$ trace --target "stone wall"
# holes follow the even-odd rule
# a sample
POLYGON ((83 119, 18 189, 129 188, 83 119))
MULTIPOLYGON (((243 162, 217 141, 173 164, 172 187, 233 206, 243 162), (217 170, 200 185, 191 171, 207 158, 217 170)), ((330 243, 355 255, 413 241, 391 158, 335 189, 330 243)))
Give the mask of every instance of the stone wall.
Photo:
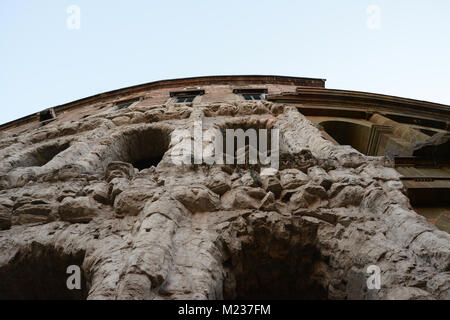
MULTIPOLYGON (((72 122, 55 123, 17 135, 3 132, 0 145, 0 298, 50 298, 61 297, 79 299, 217 299, 277 298, 298 299, 450 299, 450 235, 437 229, 412 210, 397 172, 382 158, 365 156, 348 146, 338 146, 323 138, 319 130, 292 106, 261 101, 253 102, 234 101, 228 103, 173 105, 138 104, 127 109, 113 110, 72 122), (178 145, 190 141, 195 121, 202 121, 204 133, 213 128, 241 125, 280 129, 280 170, 274 175, 257 166, 211 165, 175 165, 172 158, 178 145), (81 265, 83 272, 83 290, 69 293, 64 287, 67 276, 64 266, 81 265), (381 268, 381 290, 368 290, 366 283, 370 264, 381 268), (140 170, 132 166, 144 160, 158 166, 140 170)), ((205 147, 213 141, 204 141, 205 147)))

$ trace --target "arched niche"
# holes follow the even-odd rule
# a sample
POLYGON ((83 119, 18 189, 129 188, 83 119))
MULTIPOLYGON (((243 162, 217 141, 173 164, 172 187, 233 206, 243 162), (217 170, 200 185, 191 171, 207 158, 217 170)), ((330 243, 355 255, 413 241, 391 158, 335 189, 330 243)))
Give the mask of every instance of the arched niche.
POLYGON ((41 244, 34 242, 28 247, 20 251, 16 255, 9 263, 0 267, 0 300, 86 300, 89 290, 87 280, 82 268, 85 252, 81 251, 73 254, 69 254, 41 244), (81 271, 80 278, 80 288, 68 288, 67 283, 68 279, 71 274, 67 271, 69 266, 74 266, 79 267, 81 271))
POLYGON ((130 163, 139 170, 142 170, 153 166, 156 167, 162 159, 166 151, 168 150, 170 141, 170 134, 168 130, 158 128, 146 127, 141 127, 139 128, 135 128, 122 133, 120 136, 116 137, 115 142, 110 146, 111 158, 112 161, 120 161, 130 163))
POLYGON ((337 142, 342 145, 349 145, 351 146, 363 154, 367 154, 367 148, 370 138, 371 130, 370 126, 363 125, 358 123, 346 121, 339 121, 332 120, 328 121, 320 122, 320 126, 337 142))

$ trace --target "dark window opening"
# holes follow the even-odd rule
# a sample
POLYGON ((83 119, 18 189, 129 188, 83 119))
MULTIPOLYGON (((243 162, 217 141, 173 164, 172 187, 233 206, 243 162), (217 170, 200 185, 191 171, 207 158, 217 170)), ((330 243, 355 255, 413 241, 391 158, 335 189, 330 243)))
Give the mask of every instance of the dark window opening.
POLYGON ((20 252, 11 263, 0 268, 0 300, 86 300, 89 290, 85 275, 81 267, 84 259, 84 252, 80 252, 75 255, 69 255, 51 248, 49 248, 37 243, 33 243, 27 252, 20 252), (80 266, 81 275, 81 289, 69 290, 67 286, 67 279, 75 273, 68 274, 66 269, 70 266, 80 266))
POLYGON ((423 216, 431 223, 441 230, 450 233, 450 177, 447 176, 446 180, 442 179, 425 178, 410 180, 404 180, 403 182, 407 190, 407 194, 413 208, 417 213, 423 216))
POLYGON ((187 96, 185 97, 176 97, 175 103, 190 103, 194 101, 195 97, 196 96, 187 96))
POLYGON ((401 178, 406 189, 408 197, 415 211, 423 216, 430 222, 443 231, 450 233, 450 136, 447 134, 437 133, 426 142, 416 146, 416 149, 409 156, 395 157, 396 170, 403 176, 401 178))
POLYGON ((118 140, 119 146, 112 149, 120 151, 118 155, 112 157, 114 161, 120 161, 130 163, 136 168, 141 171, 141 170, 153 167, 157 167, 167 150, 168 150, 170 141, 168 132, 162 129, 148 128, 150 129, 138 130, 134 130, 126 133, 118 140))
POLYGON ((384 116, 390 119, 400 123, 416 125, 420 126, 433 128, 446 130, 447 124, 445 123, 447 122, 428 119, 421 118, 417 118, 405 116, 389 114, 384 114, 384 116))
POLYGON ((337 142, 341 145, 350 145, 358 151, 364 154, 367 154, 367 148, 371 132, 371 128, 363 125, 349 122, 341 121, 328 121, 320 123, 320 124, 326 132, 328 134, 337 142))
POLYGON ((296 230, 295 234, 304 235, 293 241, 280 240, 262 225, 252 225, 254 234, 253 241, 242 243, 241 250, 237 252, 233 251, 223 265, 228 275, 224 282, 224 300, 328 300, 328 286, 326 273, 318 270, 325 270, 326 262, 313 244, 317 233, 309 227, 302 227, 296 230), (232 263, 239 260, 238 264, 232 263))
POLYGON ((128 108, 129 107, 134 103, 140 100, 139 99, 139 98, 135 99, 132 99, 121 101, 115 103, 115 109, 116 111, 128 108))
POLYGON ((450 133, 437 133, 427 141, 419 145, 416 145, 416 149, 412 152, 412 158, 417 162, 421 161, 431 163, 432 166, 437 167, 443 164, 450 164, 450 133))
POLYGON ((403 181, 404 184, 408 191, 408 196, 413 206, 431 206, 446 206, 450 205, 450 180, 441 180, 425 179, 422 181, 412 181, 414 180, 403 181))
POLYGON ((312 275, 314 271, 316 261, 319 261, 319 254, 312 252, 302 252, 303 256, 299 257, 299 262, 294 262, 294 259, 270 259, 270 257, 266 257, 267 261, 251 261, 251 258, 247 258, 244 264, 246 271, 243 275, 239 275, 236 280, 237 285, 235 297, 228 297, 225 299, 244 300, 328 300, 328 292, 312 275))
POLYGON ((153 167, 157 167, 159 163, 160 161, 161 163, 162 157, 164 155, 159 155, 161 156, 151 158, 147 158, 140 160, 138 160, 132 163, 133 167, 137 168, 139 171, 153 167))
POLYGON ((419 129, 421 132, 429 136, 432 136, 436 134, 437 133, 439 132, 437 132, 432 130, 424 129, 419 129))
POLYGON ((309 116, 332 117, 348 118, 359 119, 367 119, 369 116, 366 111, 358 110, 350 110, 341 108, 337 109, 316 107, 312 108, 301 106, 297 109, 305 116, 309 116))
POLYGON ((117 105, 116 110, 120 110, 128 108, 131 104, 132 103, 127 103, 125 104, 117 105))
POLYGON ((183 91, 171 92, 170 95, 173 98, 175 98, 175 103, 192 103, 197 96, 204 95, 206 91, 202 90, 190 90, 188 91, 187 90, 183 91))
POLYGON ((39 113, 39 120, 41 123, 41 125, 45 125, 52 121, 56 119, 56 115, 54 110, 52 109, 48 109, 39 113))
POLYGON ((248 101, 257 100, 263 100, 268 91, 267 89, 235 89, 234 88, 233 93, 242 95, 244 99, 248 101))
POLYGON ((262 95, 254 94, 244 94, 243 96, 245 100, 249 101, 254 100, 262 100, 262 95))

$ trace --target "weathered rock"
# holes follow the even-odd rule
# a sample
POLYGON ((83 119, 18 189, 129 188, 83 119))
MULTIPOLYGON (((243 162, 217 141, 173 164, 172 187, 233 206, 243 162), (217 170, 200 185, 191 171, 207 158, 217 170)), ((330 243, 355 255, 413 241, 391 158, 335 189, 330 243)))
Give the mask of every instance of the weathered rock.
POLYGON ((412 210, 399 175, 381 159, 365 156, 348 146, 338 146, 323 138, 319 130, 293 106, 262 101, 207 104, 179 104, 153 105, 144 100, 130 107, 117 111, 113 101, 105 103, 103 112, 72 123, 54 122, 16 137, 0 135, 0 298, 21 298, 130 299, 449 299, 450 236, 436 228, 412 210), (191 132, 196 121, 203 121, 204 128, 280 128, 280 170, 263 165, 210 165, 173 162, 192 141, 191 132), (81 266, 83 290, 77 293, 66 290, 67 266, 81 266), (367 266, 376 265, 381 269, 381 290, 367 289, 367 266), (44 146, 63 146, 67 143, 71 146, 52 158, 38 153, 44 146), (40 167, 35 160, 50 160, 40 167), (49 289, 41 292, 43 282, 49 289))
POLYGON ((344 186, 342 190, 338 192, 336 196, 330 200, 330 206, 333 207, 359 206, 363 198, 365 190, 359 186, 344 186))
POLYGON ((442 300, 450 300, 450 275, 448 272, 444 272, 434 276, 434 277, 427 282, 427 288, 436 294, 436 298, 442 300))
POLYGON ((110 195, 109 197, 114 204, 116 197, 129 188, 130 184, 129 180, 126 178, 115 178, 110 181, 109 187, 110 195))
POLYGON ((263 200, 266 195, 266 193, 263 189, 259 188, 243 187, 237 187, 223 195, 222 199, 222 204, 224 208, 228 210, 237 209, 258 209, 260 205, 261 200, 263 200))
POLYGON ((89 222, 98 215, 98 210, 89 197, 80 197, 76 198, 65 198, 61 203, 58 211, 60 216, 63 221, 74 223, 87 223, 89 222))
POLYGON ((161 215, 177 223, 181 219, 184 214, 183 210, 180 207, 179 203, 171 199, 166 196, 162 196, 161 198, 155 201, 147 201, 141 214, 146 218, 151 216, 157 214, 161 215))
POLYGON ((243 186, 254 187, 258 187, 260 184, 259 177, 258 177, 252 172, 248 172, 241 177, 240 181, 243 186))
POLYGON ((276 211, 275 198, 274 194, 273 193, 269 191, 266 196, 265 196, 261 202, 259 209, 265 211, 276 211))
POLYGON ((13 214, 11 218, 12 225, 19 225, 32 223, 49 222, 55 219, 51 215, 54 206, 43 199, 35 200, 31 198, 20 198, 14 205, 13 209, 13 214))
POLYGON ((292 211, 303 208, 308 208, 313 209, 318 207, 324 204, 322 200, 326 199, 327 194, 324 188, 320 186, 312 184, 308 184, 297 189, 293 194, 290 199, 289 206, 292 211))
POLYGON ((314 157, 311 151, 307 149, 303 149, 296 153, 282 153, 280 156, 280 167, 283 169, 287 168, 294 167, 300 170, 305 173, 309 170, 308 169, 318 164, 318 160, 314 157))
POLYGON ((0 198, 0 230, 5 230, 10 228, 11 226, 11 219, 14 202, 9 199, 5 198, 0 198))
POLYGON ((231 189, 231 180, 230 176, 226 173, 222 171, 218 171, 216 172, 211 174, 210 178, 209 178, 207 183, 207 187, 220 196, 231 189))
POLYGON ((91 195, 93 199, 99 202, 105 204, 109 204, 110 186, 105 182, 99 182, 90 185, 83 190, 87 193, 85 194, 91 195))
POLYGON ((281 184, 279 180, 276 176, 270 175, 261 175, 262 185, 264 189, 268 192, 272 192, 276 198, 279 198, 281 194, 282 189, 281 184))
POLYGON ((173 197, 179 201, 189 210, 193 213, 200 212, 209 212, 218 210, 220 207, 220 200, 217 194, 213 193, 207 188, 201 185, 195 185, 191 186, 176 186, 172 192, 173 197))
POLYGON ((375 179, 387 181, 392 180, 396 180, 397 182, 400 177, 400 175, 395 169, 386 167, 379 167, 381 166, 376 167, 372 165, 367 165, 369 166, 365 166, 361 173, 360 173, 362 177, 366 177, 369 179, 375 179))
POLYGON ((144 185, 141 187, 131 187, 125 190, 118 195, 115 199, 114 203, 114 207, 119 215, 124 215, 137 216, 142 210, 147 200, 151 199, 161 191, 155 186, 152 188, 144 185))
POLYGON ((308 176, 299 170, 295 169, 287 169, 280 172, 280 179, 281 185, 283 189, 295 189, 299 187, 308 183, 310 179, 308 176))
POLYGON ((129 179, 134 176, 134 169, 132 165, 128 163, 115 161, 117 162, 112 162, 108 164, 106 172, 106 180, 109 182, 117 178, 125 178, 129 179))
POLYGON ((315 183, 321 186, 327 190, 331 187, 332 183, 332 179, 324 169, 320 167, 312 167, 308 169, 308 174, 315 183))

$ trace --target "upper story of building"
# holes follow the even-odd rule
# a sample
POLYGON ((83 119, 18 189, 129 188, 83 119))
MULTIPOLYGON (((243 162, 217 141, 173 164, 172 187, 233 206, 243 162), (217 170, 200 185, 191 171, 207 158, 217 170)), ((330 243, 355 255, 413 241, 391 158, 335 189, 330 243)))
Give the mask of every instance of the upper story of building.
MULTIPOLYGON (((61 123, 81 120, 90 116, 99 114, 109 110, 123 109, 133 105, 140 105, 204 104, 250 100, 265 100, 298 105, 300 112, 318 124, 322 123, 326 118, 368 120, 375 114, 379 114, 385 118, 408 126, 426 135, 430 136, 436 133, 448 131, 450 126, 450 106, 428 102, 370 93, 341 90, 325 89, 325 79, 276 76, 248 75, 250 76, 210 76, 158 81, 102 93, 61 105, 48 108, 37 113, 0 125, 0 132, 18 134, 44 126, 51 122, 61 123)), ((388 120, 372 119, 380 124, 386 124, 388 120)))
POLYGON ((19 133, 38 128, 51 122, 64 122, 78 120, 110 110, 123 109, 135 104, 149 105, 160 104, 172 104, 183 103, 208 104, 220 102, 226 102, 267 99, 268 95, 277 95, 296 92, 297 88, 325 88, 325 79, 302 78, 279 76, 251 76, 211 76, 157 81, 107 92, 46 109, 34 114, 0 125, 0 131, 6 131, 14 133, 19 133))

